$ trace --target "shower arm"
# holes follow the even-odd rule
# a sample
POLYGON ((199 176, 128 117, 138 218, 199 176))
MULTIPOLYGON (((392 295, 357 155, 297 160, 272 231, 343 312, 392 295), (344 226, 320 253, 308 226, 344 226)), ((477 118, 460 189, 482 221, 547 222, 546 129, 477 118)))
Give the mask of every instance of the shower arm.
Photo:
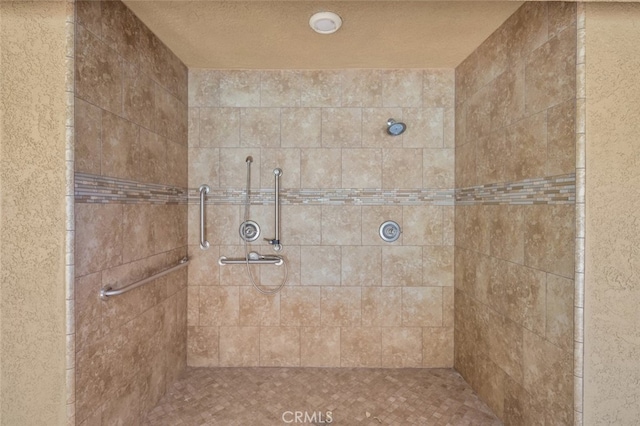
POLYGON ((275 222, 275 235, 274 239, 264 239, 271 245, 273 245, 274 250, 277 252, 282 250, 282 246, 279 238, 280 224, 279 209, 280 205, 279 198, 279 179, 282 174, 282 170, 280 168, 276 168, 273 172, 275 177, 275 190, 274 188, 275 196, 275 206, 274 210, 275 222))

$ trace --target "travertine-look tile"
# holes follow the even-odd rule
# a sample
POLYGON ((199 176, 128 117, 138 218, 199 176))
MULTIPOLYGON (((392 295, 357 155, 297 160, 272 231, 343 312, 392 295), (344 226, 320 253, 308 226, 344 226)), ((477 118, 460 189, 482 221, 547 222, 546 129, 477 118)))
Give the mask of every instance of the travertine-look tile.
POLYGON ((395 287, 388 288, 378 287, 362 288, 362 325, 367 327, 370 326, 400 326, 402 322, 402 289, 395 287))
POLYGON ((377 107, 382 106, 382 70, 360 70, 354 69, 352 70, 346 70, 342 71, 342 106, 349 107, 364 107, 368 106, 377 107))
POLYGON ((299 107, 301 102, 301 89, 300 72, 296 70, 278 70, 276 71, 265 71, 261 72, 260 92, 260 106, 267 107, 299 107))
POLYGON ((219 167, 219 149, 215 148, 202 148, 196 147, 188 149, 188 162, 189 166, 188 181, 189 188, 198 188, 204 184, 209 185, 212 189, 219 185, 218 171, 219 167))
POLYGON ((287 218, 281 222, 282 239, 288 244, 295 245, 319 245, 321 242, 322 207, 313 205, 282 205, 281 210, 282 219, 287 218))
POLYGON ((123 206, 114 204, 103 205, 95 204, 75 204, 75 228, 76 232, 75 263, 75 270, 76 276, 81 276, 120 264, 122 260, 122 248, 123 237, 121 224, 123 220, 123 206))
POLYGON ((187 289, 187 326, 199 326, 199 297, 200 287, 196 286, 189 285, 187 289))
POLYGON ((444 110, 441 108, 404 108, 402 111, 402 118, 407 125, 407 129, 402 136, 402 143, 404 148, 442 148, 444 135, 444 110))
POLYGON ((453 364, 454 344, 453 327, 426 327, 422 329, 422 366, 429 368, 450 368, 453 364))
POLYGON ((294 147, 307 148, 320 147, 322 143, 321 139, 322 133, 322 112, 321 108, 281 108, 281 147, 294 147))
POLYGON ((402 120, 402 108, 362 108, 362 146, 369 148, 391 148, 401 146, 403 136, 392 137, 387 132, 388 127, 387 123, 390 118, 400 121, 402 120))
POLYGON ((422 107, 422 101, 423 72, 419 70, 387 70, 382 72, 382 89, 383 105, 386 107, 422 107))
POLYGON ((526 210, 525 223, 525 261, 526 265, 569 278, 573 277, 574 271, 574 244, 575 222, 575 207, 571 205, 543 205, 530 207, 526 210))
POLYGON ((226 107, 228 108, 199 108, 199 147, 237 147, 240 143, 240 108, 226 107))
POLYGON ((512 378, 518 383, 523 383, 523 328, 519 325, 501 315, 496 315, 489 312, 489 327, 487 328, 489 340, 489 358, 512 378))
POLYGON ((85 349, 93 342, 97 341, 102 335, 102 307, 101 302, 98 296, 102 283, 102 277, 99 272, 75 279, 75 303, 74 307, 75 319, 75 350, 80 351, 85 349))
POLYGON ((101 38, 102 31, 101 18, 101 9, 100 2, 86 1, 78 1, 76 7, 76 18, 77 24, 84 26, 89 31, 101 38))
POLYGON ((379 226, 386 221, 391 220, 397 222, 403 229, 403 208, 399 206, 362 206, 362 245, 401 245, 403 238, 402 233, 398 240, 392 243, 388 243, 382 240, 379 235, 379 226))
POLYGON ((139 134, 138 145, 136 148, 136 163, 137 167, 134 168, 134 174, 135 180, 142 182, 163 183, 167 184, 178 185, 183 182, 178 175, 178 172, 174 173, 168 172, 171 168, 170 164, 185 164, 181 174, 186 177, 186 168, 187 158, 179 149, 177 152, 167 149, 169 142, 164 138, 143 128, 139 128, 139 134), (170 155, 169 159, 166 155, 170 155))
POLYGON ((423 285, 422 265, 422 246, 395 246, 391 247, 382 247, 382 286, 405 287, 414 287, 423 285))
POLYGON ((214 70, 194 69, 189 69, 189 83, 188 87, 189 91, 189 105, 196 107, 215 107, 220 106, 220 79, 222 72, 214 70))
POLYGON ((220 106, 241 107, 256 107, 260 106, 260 73, 255 71, 245 70, 233 70, 220 73, 219 88, 219 98, 220 106))
POLYGON ((358 287, 322 287, 321 294, 321 324, 324 326, 359 326, 361 323, 361 289, 358 287))
POLYGON ((511 160, 504 131, 500 130, 488 135, 478 138, 475 149, 476 173, 477 182, 488 183, 494 183, 509 180, 510 174, 514 174, 515 165, 506 164, 511 160))
POLYGON ((173 95, 158 85, 155 85, 154 95, 155 109, 155 131, 162 136, 166 137, 173 141, 182 145, 187 145, 188 130, 187 121, 188 114, 186 105, 181 102, 173 95))
POLYGON ((358 245, 361 241, 361 206, 322 206, 322 245, 329 245, 333 246, 344 245, 358 245))
POLYGON ((101 149, 102 127, 102 110, 99 108, 78 98, 74 98, 74 103, 75 122, 74 131, 74 159, 75 171, 100 175, 101 171, 101 149))
POLYGON ((547 166, 546 175, 550 176, 575 172, 576 156, 576 117, 575 100, 571 99, 547 110, 547 166))
POLYGON ((246 158, 250 155, 253 159, 251 166, 252 171, 251 180, 251 189, 257 189, 261 187, 260 176, 258 172, 261 167, 261 160, 260 153, 258 148, 221 148, 219 152, 219 183, 221 188, 246 188, 247 172, 246 158))
POLYGON ((437 286, 452 287, 454 279, 454 250, 453 246, 427 246, 423 248, 423 284, 429 286, 437 286))
POLYGON ((410 288, 406 287, 402 289, 402 326, 416 326, 433 327, 442 325, 442 288, 436 287, 432 287, 410 288))
POLYGON ((300 337, 301 341, 300 346, 301 365, 307 367, 340 367, 340 327, 300 327, 300 337))
POLYGON ((300 162, 301 184, 302 188, 341 188, 341 149, 334 149, 324 148, 322 149, 302 149, 300 162))
POLYGON ((261 150, 261 180, 263 187, 273 186, 275 178, 274 169, 279 168, 283 171, 279 179, 280 183, 280 188, 300 188, 300 149, 274 149, 266 148, 261 150))
POLYGON ((428 188, 436 188, 449 189, 454 187, 454 179, 455 153, 453 149, 423 149, 423 187, 428 188))
POLYGON ((442 207, 436 206, 404 206, 402 209, 403 213, 402 232, 402 240, 404 245, 441 245, 443 240, 443 218, 442 207))
POLYGON ((297 287, 287 287, 283 288, 280 294, 280 324, 283 326, 314 326, 320 324, 321 310, 320 301, 321 287, 297 287))
POLYGON ((113 114, 107 112, 103 112, 102 117, 102 138, 101 167, 102 175, 107 176, 121 178, 135 181, 138 156, 136 150, 138 144, 139 132, 138 126, 113 114))
MULTIPOLYGON (((199 326, 222 326, 220 325, 232 326, 239 325, 240 313, 240 287, 230 286, 201 286, 199 289, 199 326)), ((257 325, 250 323, 247 319, 242 325, 257 325)))
POLYGON ((188 329, 188 335, 187 340, 188 344, 187 353, 187 362, 190 367, 211 367, 219 365, 219 353, 218 342, 219 340, 218 327, 199 327, 190 326, 188 329))
POLYGON ((266 148, 280 147, 280 109, 276 108, 244 108, 240 110, 240 146, 266 148))
POLYGON ((382 154, 380 149, 342 149, 342 188, 380 188, 382 184, 382 154))
POLYGON ((301 285, 322 286, 336 286, 340 285, 341 273, 341 252, 340 247, 324 246, 320 247, 316 246, 303 246, 301 249, 301 285))
MULTIPOLYGON (((239 316, 239 323, 243 326, 277 326, 280 322, 280 295, 264 295, 260 293, 252 287, 245 286, 239 288, 239 301, 240 305, 239 316)), ((213 289, 218 287, 209 287, 213 289)))
POLYGON ((342 277, 342 284, 348 286, 381 286, 381 268, 382 260, 380 247, 362 246, 342 246, 342 277))
POLYGON ((540 154, 546 152, 546 144, 547 130, 546 115, 544 112, 529 117, 507 128, 505 136, 506 140, 506 148, 510 154, 510 160, 506 165, 505 174, 506 180, 515 181, 537 177, 544 176, 546 169, 546 157, 540 154))
POLYGON ((362 119, 362 112, 361 108, 324 108, 322 111, 322 146, 329 148, 353 148, 360 147, 362 143, 362 133, 361 129, 362 119))
POLYGON ((221 366, 259 366, 259 355, 260 327, 220 327, 219 332, 219 354, 221 366))
POLYGON ((373 367, 381 364, 381 329, 377 327, 345 327, 341 329, 341 367, 373 367))
POLYGON ((128 64, 123 66, 124 70, 123 83, 123 109, 124 117, 141 126, 151 130, 155 128, 154 116, 148 112, 155 110, 154 83, 147 75, 140 73, 138 68, 132 65, 128 64))
POLYGON ((454 106, 455 98, 455 70, 449 69, 430 69, 424 71, 423 76, 422 103, 424 108, 431 108, 436 107, 449 108, 454 106))
POLYGON ((300 329, 297 327, 262 327, 260 330, 260 365, 263 366, 300 366, 300 329))
POLYGON ((573 314, 574 298, 574 280, 561 277, 551 274, 547 274, 547 285, 545 333, 545 338, 565 351, 570 352, 573 346, 574 328, 573 314))
POLYGON ((414 368, 422 366, 422 352, 423 348, 422 335, 422 328, 416 327, 385 327, 381 329, 381 366, 389 368, 403 368, 412 367, 414 368))
POLYGON ((308 107, 337 107, 341 105, 342 74, 338 71, 328 70, 311 70, 300 72, 301 86, 301 106, 308 107))
POLYGON ((422 188, 423 172, 423 155, 421 149, 383 149, 382 154, 382 178, 383 188, 388 189, 397 189, 422 188))
POLYGON ((490 251, 492 256, 520 264, 524 264, 524 212, 527 207, 508 205, 490 206, 491 218, 490 251))

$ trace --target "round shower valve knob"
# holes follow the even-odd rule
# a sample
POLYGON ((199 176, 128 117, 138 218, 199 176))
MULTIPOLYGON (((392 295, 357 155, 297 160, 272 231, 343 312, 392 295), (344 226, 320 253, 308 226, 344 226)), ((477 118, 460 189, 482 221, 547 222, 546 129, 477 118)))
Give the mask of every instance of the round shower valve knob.
POLYGON ((387 221, 382 223, 379 229, 379 234, 382 240, 386 242, 392 242, 396 241, 399 237, 401 233, 401 228, 396 222, 392 221, 387 221))

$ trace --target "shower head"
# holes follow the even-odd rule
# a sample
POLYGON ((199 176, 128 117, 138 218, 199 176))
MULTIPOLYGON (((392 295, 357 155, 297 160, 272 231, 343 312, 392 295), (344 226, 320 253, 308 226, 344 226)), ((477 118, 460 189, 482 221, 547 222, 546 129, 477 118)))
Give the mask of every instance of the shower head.
POLYGON ((400 122, 396 122, 393 118, 389 118, 387 122, 387 133, 392 136, 397 136, 401 134, 406 130, 406 126, 404 123, 400 122))
POLYGON ((252 163, 253 161, 253 160, 252 156, 248 156, 247 158, 246 156, 246 162, 248 163, 252 163))

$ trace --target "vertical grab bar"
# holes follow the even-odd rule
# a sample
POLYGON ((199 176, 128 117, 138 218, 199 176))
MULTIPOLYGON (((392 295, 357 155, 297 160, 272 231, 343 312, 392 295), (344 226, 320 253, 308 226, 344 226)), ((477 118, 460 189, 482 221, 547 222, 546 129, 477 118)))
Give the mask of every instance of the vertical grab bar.
POLYGON ((279 237, 280 227, 279 209, 280 205, 279 200, 279 179, 282 174, 282 170, 280 168, 276 168, 273 172, 275 176, 275 238, 271 240, 267 239, 266 240, 269 244, 273 245, 275 251, 280 251, 282 248, 279 237))
POLYGON ((209 185, 204 184, 199 187, 200 201, 200 249, 204 250, 208 249, 210 245, 208 241, 205 238, 205 194, 209 194, 210 189, 209 185))

